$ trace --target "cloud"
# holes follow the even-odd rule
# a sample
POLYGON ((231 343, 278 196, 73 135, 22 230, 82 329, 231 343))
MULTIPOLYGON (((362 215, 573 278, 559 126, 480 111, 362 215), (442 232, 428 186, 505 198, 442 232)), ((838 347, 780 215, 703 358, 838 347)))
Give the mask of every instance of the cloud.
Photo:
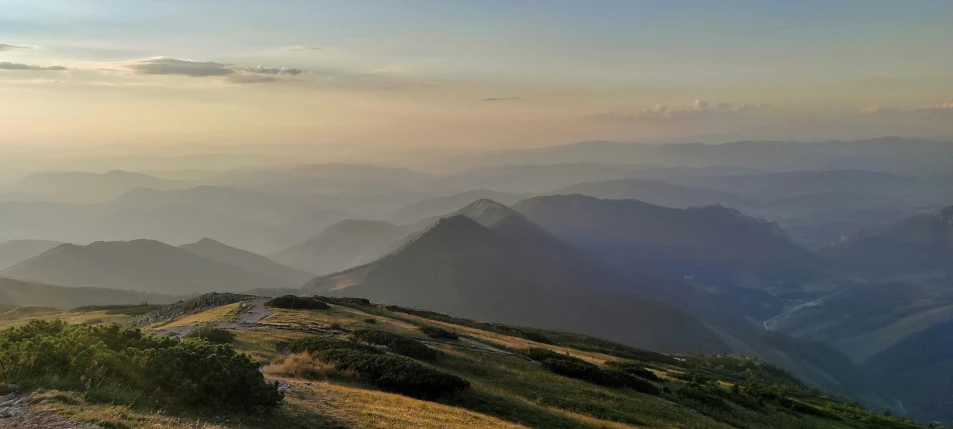
POLYGON ((940 103, 940 104, 917 107, 908 107, 888 106, 876 105, 868 107, 862 110, 862 113, 869 115, 906 115, 922 113, 940 113, 953 112, 953 102, 940 103))
POLYGON ((598 119, 616 121, 664 121, 693 119, 707 117, 723 117, 755 112, 768 108, 769 104, 735 104, 723 103, 712 105, 699 99, 686 106, 681 108, 672 108, 665 104, 657 104, 653 107, 637 111, 610 112, 594 115, 593 118, 598 119))
POLYGON ((157 57, 126 63, 125 67, 130 70, 138 74, 155 75, 179 75, 193 77, 226 76, 235 73, 235 71, 223 64, 210 61, 201 62, 162 57, 157 57))
POLYGON ((520 97, 494 97, 490 98, 486 98, 479 100, 482 102, 488 102, 507 101, 513 101, 522 100, 522 98, 520 97))
POLYGON ((247 68, 243 70, 254 74, 271 75, 281 75, 296 76, 304 72, 300 69, 283 67, 266 67, 260 65, 247 68))
POLYGON ((7 70, 30 71, 64 71, 68 69, 63 66, 53 65, 55 66, 44 66, 23 64, 19 63, 8 62, 0 62, 0 70, 7 70))
POLYGON ((284 51, 293 51, 291 52, 300 51, 308 51, 319 50, 322 48, 313 46, 296 45, 298 46, 294 46, 283 48, 281 49, 284 51))
POLYGON ((134 73, 144 75, 174 75, 203 78, 224 78, 225 82, 240 84, 274 82, 282 78, 299 76, 305 72, 301 69, 284 67, 271 67, 259 65, 247 67, 236 67, 231 65, 209 61, 195 61, 164 57, 156 57, 124 63, 120 66, 134 73))
POLYGON ((37 46, 22 45, 18 45, 4 44, 0 43, 0 52, 4 51, 17 50, 30 50, 37 49, 37 46))

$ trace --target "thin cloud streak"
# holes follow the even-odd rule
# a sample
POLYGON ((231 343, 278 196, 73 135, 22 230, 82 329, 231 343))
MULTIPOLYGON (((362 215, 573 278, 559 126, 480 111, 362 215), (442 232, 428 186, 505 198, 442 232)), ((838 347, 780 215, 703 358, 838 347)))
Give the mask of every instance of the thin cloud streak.
POLYGON ((6 51, 19 50, 32 50, 39 48, 35 46, 25 45, 18 45, 6 44, 0 43, 0 52, 6 51))
POLYGON ((64 71, 68 69, 63 66, 56 65, 52 66, 43 66, 9 62, 3 61, 5 62, 0 62, 0 70, 29 71, 64 71))

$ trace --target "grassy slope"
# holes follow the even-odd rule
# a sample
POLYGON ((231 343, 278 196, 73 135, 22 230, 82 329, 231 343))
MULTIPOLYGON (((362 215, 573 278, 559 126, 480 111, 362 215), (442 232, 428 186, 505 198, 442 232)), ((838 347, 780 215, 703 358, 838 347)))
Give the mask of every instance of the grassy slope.
MULTIPOLYGON (((472 383, 471 390, 434 403, 383 392, 332 370, 311 379, 288 377, 265 368, 266 376, 288 382, 294 390, 286 396, 286 404, 273 418, 259 419, 239 416, 205 417, 207 424, 196 427, 196 420, 133 409, 126 406, 83 403, 82 399, 57 402, 52 407, 62 413, 109 427, 144 428, 158 427, 249 428, 361 427, 372 428, 461 428, 465 427, 542 428, 732 428, 852 428, 881 427, 851 419, 852 415, 872 418, 853 409, 841 412, 836 408, 844 406, 819 394, 797 399, 832 414, 825 417, 794 412, 771 403, 752 410, 730 403, 714 407, 684 401, 672 394, 656 397, 629 390, 608 388, 554 374, 535 363, 505 350, 544 347, 598 364, 619 359, 616 355, 638 356, 641 352, 592 338, 546 331, 535 331, 562 345, 545 345, 466 321, 441 321, 387 310, 379 306, 334 306, 330 311, 276 310, 260 321, 263 326, 237 332, 236 348, 264 362, 280 362, 287 359, 281 351, 283 343, 317 332, 339 334, 368 326, 423 340, 442 353, 434 367, 464 377, 472 383), (424 324, 439 326, 463 335, 460 340, 429 341, 417 328, 424 324)), ((708 364, 704 357, 662 358, 665 363, 652 360, 655 355, 648 352, 642 364, 664 378, 663 385, 676 392, 689 385, 674 378, 708 364)), ((174 325, 201 324, 235 320, 235 304, 176 319, 174 325)), ((706 366, 705 374, 725 374, 724 378, 710 383, 727 392, 733 384, 725 380, 742 377, 720 363, 706 366)), ((104 317, 103 311, 83 313, 55 313, 38 317, 66 317, 79 323, 104 317)))

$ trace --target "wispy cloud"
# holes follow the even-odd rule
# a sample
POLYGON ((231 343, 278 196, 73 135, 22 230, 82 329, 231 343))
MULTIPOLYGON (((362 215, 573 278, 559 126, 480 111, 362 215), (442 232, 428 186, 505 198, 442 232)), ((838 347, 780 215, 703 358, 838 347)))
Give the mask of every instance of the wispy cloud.
POLYGON ((917 107, 910 107, 888 106, 876 105, 863 109, 862 113, 869 116, 886 117, 890 116, 897 117, 905 116, 906 117, 916 117, 945 116, 953 115, 953 102, 945 102, 937 104, 917 107))
POLYGON ((64 71, 68 69, 63 66, 56 65, 52 66, 43 66, 9 62, 0 62, 0 70, 32 71, 64 71))
POLYGON ((123 63, 121 67, 136 74, 145 75, 174 75, 201 78, 223 78, 226 82, 239 84, 275 82, 280 78, 293 77, 304 73, 302 69, 283 67, 271 67, 259 65, 248 67, 237 67, 227 64, 210 61, 199 61, 187 60, 165 57, 157 57, 123 63))
POLYGON ((4 51, 19 50, 30 50, 37 49, 37 46, 23 45, 18 45, 6 44, 0 43, 0 52, 4 51))
POLYGON ((244 70, 251 73, 267 75, 281 75, 296 76, 304 72, 300 69, 283 67, 266 67, 259 65, 246 68, 244 70))
POLYGON ((193 61, 162 57, 145 59, 133 61, 125 64, 126 68, 138 74, 155 75, 178 75, 192 77, 225 76, 235 73, 235 71, 223 64, 210 61, 193 61))
POLYGON ((489 98, 485 98, 480 100, 482 102, 490 102, 509 101, 513 101, 522 100, 522 98, 520 97, 493 97, 489 98))
POLYGON ((318 50, 322 49, 319 47, 312 46, 296 45, 298 46, 294 46, 282 48, 283 51, 289 51, 293 52, 302 51, 311 51, 318 50))
POLYGON ((664 104, 658 104, 650 108, 636 111, 608 112, 592 116, 597 119, 617 121, 660 121, 681 120, 717 116, 730 116, 756 112, 768 108, 769 104, 736 104, 722 103, 715 105, 710 104, 698 98, 686 107, 674 108, 664 104))

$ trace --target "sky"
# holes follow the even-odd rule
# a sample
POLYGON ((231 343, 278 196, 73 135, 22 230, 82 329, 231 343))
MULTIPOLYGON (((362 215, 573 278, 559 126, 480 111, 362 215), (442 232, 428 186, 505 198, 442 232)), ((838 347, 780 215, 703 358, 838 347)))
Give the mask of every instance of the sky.
POLYGON ((801 1, 473 0, 409 1, 387 0, 202 0, 198 1, 0 0, 0 149, 122 147, 126 149, 200 146, 305 145, 330 152, 533 147, 589 140, 715 142, 748 139, 854 139, 893 135, 953 140, 953 2, 937 0, 879 1, 801 1))

